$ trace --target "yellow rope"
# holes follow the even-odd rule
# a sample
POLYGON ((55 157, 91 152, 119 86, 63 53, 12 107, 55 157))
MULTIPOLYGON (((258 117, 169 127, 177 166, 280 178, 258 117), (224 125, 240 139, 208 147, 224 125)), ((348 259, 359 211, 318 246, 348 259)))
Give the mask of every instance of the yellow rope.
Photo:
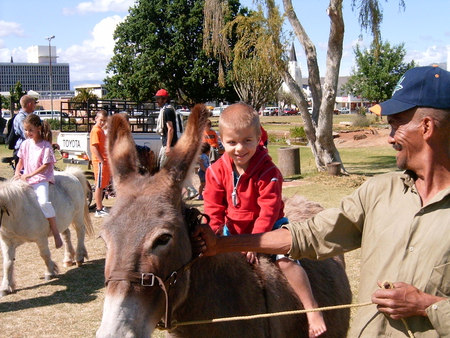
MULTIPOLYGON (((262 318, 266 318, 274 316, 282 316, 289 315, 302 314, 312 312, 319 312, 331 310, 366 306, 375 304, 371 302, 365 302, 367 303, 352 304, 348 304, 332 306, 310 309, 286 311, 282 312, 269 313, 253 315, 242 316, 228 317, 219 318, 207 320, 191 321, 187 322, 178 322, 175 320, 172 321, 172 326, 171 330, 174 330, 177 326, 181 326, 194 325, 216 323, 230 321, 248 320, 262 318)), ((414 335, 410 329, 405 319, 401 318, 410 338, 414 338, 414 335)), ((394 288, 393 283, 387 281, 383 281, 381 288, 394 288)), ((165 328, 158 327, 162 330, 165 328)))
POLYGON ((249 320, 253 319, 264 318, 275 316, 281 316, 288 315, 301 314, 311 312, 317 312, 355 307, 360 307, 374 304, 371 301, 366 303, 354 304, 349 304, 317 308, 305 310, 296 310, 280 312, 253 315, 243 316, 229 317, 206 320, 193 321, 187 322, 177 322, 175 319, 172 323, 172 329, 174 329, 178 326, 205 324, 215 323, 229 321, 249 320))
MULTIPOLYGON (((394 289, 394 286, 392 282, 388 281, 383 281, 380 288, 389 289, 394 289)), ((410 329, 405 319, 403 318, 401 318, 401 320, 403 323, 405 327, 410 338, 414 338, 414 335, 410 329)))

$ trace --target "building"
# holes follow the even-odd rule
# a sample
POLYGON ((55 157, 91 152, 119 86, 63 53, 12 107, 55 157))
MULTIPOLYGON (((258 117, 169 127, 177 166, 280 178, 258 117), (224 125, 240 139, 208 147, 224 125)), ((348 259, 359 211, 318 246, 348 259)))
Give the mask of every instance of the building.
POLYGON ((49 95, 50 91, 50 68, 52 75, 52 91, 54 97, 61 96, 66 96, 70 94, 70 84, 69 63, 57 63, 56 47, 40 46, 31 46, 28 51, 28 63, 14 63, 12 58, 10 63, 0 63, 0 92, 10 92, 11 88, 15 86, 17 82, 20 82, 24 91, 32 90, 44 96, 49 95))
POLYGON ((105 98, 107 91, 104 84, 82 84, 84 85, 80 85, 74 86, 75 94, 75 96, 79 94, 80 90, 81 89, 85 89, 89 90, 92 94, 96 95, 99 99, 105 98))
MULTIPOLYGON (((301 67, 298 63, 295 49, 294 44, 292 44, 288 65, 288 70, 292 77, 299 86, 302 86, 302 74, 301 67)), ((287 93, 291 93, 289 88, 285 82, 283 82, 282 86, 282 90, 287 93)))

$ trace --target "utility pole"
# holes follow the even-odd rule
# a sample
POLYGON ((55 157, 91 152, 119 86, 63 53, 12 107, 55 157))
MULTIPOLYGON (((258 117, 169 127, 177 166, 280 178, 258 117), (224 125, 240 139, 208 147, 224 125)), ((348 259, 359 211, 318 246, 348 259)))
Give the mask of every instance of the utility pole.
POLYGON ((49 80, 50 92, 51 110, 51 117, 53 120, 53 92, 52 73, 52 65, 51 46, 51 40, 56 37, 53 35, 49 37, 44 38, 49 41, 49 76, 50 82, 49 80))

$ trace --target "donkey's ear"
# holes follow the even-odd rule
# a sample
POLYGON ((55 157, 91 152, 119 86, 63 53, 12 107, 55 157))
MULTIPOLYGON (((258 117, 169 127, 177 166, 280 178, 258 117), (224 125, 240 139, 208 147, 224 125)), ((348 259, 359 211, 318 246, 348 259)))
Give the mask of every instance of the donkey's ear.
POLYGON ((204 104, 197 104, 193 108, 189 117, 185 131, 177 143, 173 150, 171 150, 169 158, 162 171, 168 171, 169 176, 173 179, 174 183, 180 183, 185 180, 191 166, 196 159, 199 152, 205 126, 210 114, 209 111, 204 104))
POLYGON ((114 181, 116 185, 120 185, 124 180, 132 177, 136 174, 138 174, 138 170, 136 165, 137 161, 137 157, 135 143, 133 137, 132 137, 129 123, 126 117, 121 114, 114 114, 108 118, 108 154, 114 181))

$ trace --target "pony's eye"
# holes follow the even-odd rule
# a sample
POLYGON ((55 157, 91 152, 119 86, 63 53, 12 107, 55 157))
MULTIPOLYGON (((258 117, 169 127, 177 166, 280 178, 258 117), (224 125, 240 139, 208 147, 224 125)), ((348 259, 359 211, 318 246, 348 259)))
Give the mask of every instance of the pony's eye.
POLYGON ((165 245, 169 242, 172 237, 171 235, 167 234, 163 234, 156 239, 154 243, 153 248, 156 248, 158 246, 165 245))

